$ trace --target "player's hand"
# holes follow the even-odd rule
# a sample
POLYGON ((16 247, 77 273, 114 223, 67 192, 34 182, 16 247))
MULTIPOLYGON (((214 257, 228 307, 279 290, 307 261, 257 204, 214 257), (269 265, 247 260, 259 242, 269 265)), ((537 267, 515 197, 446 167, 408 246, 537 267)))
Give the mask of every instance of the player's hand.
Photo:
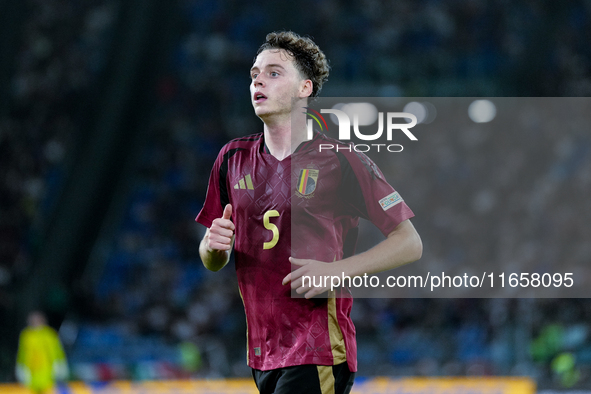
POLYGON ((324 276, 329 276, 336 275, 333 270, 338 266, 333 263, 329 263, 308 259, 299 259, 291 257, 289 259, 291 264, 299 267, 286 276, 281 283, 284 285, 291 283, 291 288, 296 291, 297 294, 304 294, 305 298, 308 299, 325 292, 329 290, 331 285, 330 280, 326 281, 327 286, 317 287, 310 286, 314 283, 325 284, 323 280, 324 276), (306 286, 303 286, 303 276, 307 276, 311 278, 311 283, 306 279, 306 286), (314 276, 317 279, 314 281, 314 276))
POLYGON ((207 242, 207 249, 210 251, 219 250, 224 251, 228 251, 231 249, 234 235, 235 227, 234 223, 231 221, 232 209, 231 204, 227 204, 224 209, 222 217, 214 220, 209 230, 209 234, 207 242))

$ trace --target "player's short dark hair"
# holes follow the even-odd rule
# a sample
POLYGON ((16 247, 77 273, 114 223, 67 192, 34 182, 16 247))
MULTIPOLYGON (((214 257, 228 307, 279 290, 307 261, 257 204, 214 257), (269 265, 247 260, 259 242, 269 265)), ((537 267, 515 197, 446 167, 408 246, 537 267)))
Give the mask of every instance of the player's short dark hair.
POLYGON ((265 50, 272 49, 284 49, 293 57, 296 67, 304 76, 312 81, 313 85, 313 90, 310 97, 317 97, 324 83, 328 80, 329 70, 328 60, 324 54, 313 40, 307 37, 303 37, 291 31, 279 31, 267 34, 266 40, 259 48, 257 52, 257 56, 265 50))

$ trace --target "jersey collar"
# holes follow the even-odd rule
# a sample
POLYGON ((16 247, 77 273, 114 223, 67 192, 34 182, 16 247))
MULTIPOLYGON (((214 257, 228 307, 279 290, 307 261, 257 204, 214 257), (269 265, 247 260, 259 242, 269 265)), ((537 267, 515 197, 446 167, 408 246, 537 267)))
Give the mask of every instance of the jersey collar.
MULTIPOLYGON (((297 153, 302 151, 308 147, 320 137, 321 133, 316 130, 314 130, 313 138, 310 140, 308 140, 301 142, 293 153, 297 153)), ((263 134, 261 150, 265 153, 267 154, 271 154, 269 149, 266 144, 265 139, 263 134)))

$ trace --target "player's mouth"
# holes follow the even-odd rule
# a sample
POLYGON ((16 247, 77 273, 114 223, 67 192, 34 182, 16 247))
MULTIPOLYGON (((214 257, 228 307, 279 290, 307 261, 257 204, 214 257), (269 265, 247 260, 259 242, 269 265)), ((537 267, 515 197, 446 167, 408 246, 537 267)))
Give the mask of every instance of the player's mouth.
POLYGON ((267 98, 265 95, 258 91, 254 93, 253 97, 254 103, 261 103, 268 99, 267 98))

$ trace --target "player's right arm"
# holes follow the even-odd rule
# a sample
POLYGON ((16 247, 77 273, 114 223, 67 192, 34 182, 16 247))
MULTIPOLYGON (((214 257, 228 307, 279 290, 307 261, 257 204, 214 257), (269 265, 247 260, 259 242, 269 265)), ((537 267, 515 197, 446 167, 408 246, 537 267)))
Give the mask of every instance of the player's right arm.
POLYGON ((232 206, 228 203, 224 209, 222 217, 212 221, 211 227, 207 229, 206 233, 200 244, 199 250, 200 256, 205 267, 210 270, 215 272, 220 270, 228 263, 233 245, 234 241, 234 234, 235 228, 234 224, 231 220, 232 210, 232 206))

